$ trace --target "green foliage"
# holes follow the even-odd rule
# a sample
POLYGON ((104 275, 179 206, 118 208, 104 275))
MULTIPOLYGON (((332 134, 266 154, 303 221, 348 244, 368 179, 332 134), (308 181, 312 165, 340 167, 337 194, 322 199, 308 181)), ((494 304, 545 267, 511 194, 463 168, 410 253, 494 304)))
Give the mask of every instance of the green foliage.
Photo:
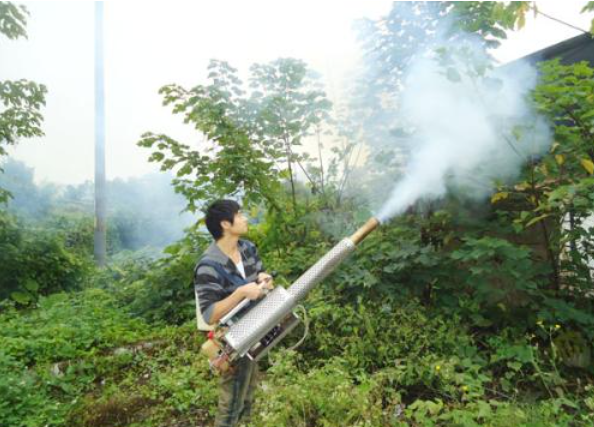
POLYGON ((60 407, 60 403, 52 400, 51 389, 39 386, 40 380, 36 374, 28 370, 26 365, 13 357, 0 350, 0 398, 0 421, 3 425, 56 426, 63 422, 63 411, 60 407))
POLYGON ((453 408, 445 405, 442 401, 420 400, 404 411, 404 420, 393 425, 403 427, 410 424, 428 426, 447 426, 451 425, 500 427, 514 425, 529 427, 546 426, 568 427, 574 425, 578 419, 567 412, 567 408, 573 408, 573 403, 564 399, 558 399, 535 405, 527 405, 494 400, 473 402, 453 408))
POLYGON ((129 317, 110 293, 95 288, 80 293, 60 294, 40 298, 38 309, 26 311, 7 310, 0 317, 0 425, 25 425, 33 427, 71 425, 84 426, 126 425, 135 421, 142 421, 142 425, 157 426, 170 419, 210 421, 216 402, 216 383, 208 371, 206 360, 197 357, 203 338, 196 333, 194 320, 183 327, 150 329, 143 321, 129 317))
POLYGON ((462 30, 480 35, 488 47, 497 47, 501 44, 499 40, 507 38, 506 31, 523 28, 525 24, 525 19, 526 13, 531 9, 531 2, 521 2, 517 1, 509 2, 492 2, 447 2, 447 8, 451 6, 450 13, 456 18, 455 25, 462 30))
POLYGON ((2 349, 8 354, 19 359, 28 365, 39 363, 56 362, 92 355, 97 351, 110 346, 132 342, 145 330, 142 322, 138 320, 128 320, 122 312, 116 309, 114 298, 104 291, 93 289, 82 293, 60 294, 39 298, 39 309, 33 309, 20 315, 18 311, 10 310, 0 315, 2 324, 2 349))
POLYGON ((294 169, 298 164, 312 186, 312 191, 318 191, 317 186, 323 187, 323 182, 318 183, 309 175, 305 166, 310 159, 308 153, 300 154, 295 150, 313 127, 320 133, 320 127, 330 119, 329 112, 331 105, 321 87, 307 67, 305 62, 290 58, 280 58, 268 64, 254 64, 251 68, 251 86, 253 90, 248 104, 254 108, 253 116, 255 128, 254 132, 257 140, 265 142, 266 152, 270 158, 286 162, 293 203, 293 210, 297 210, 294 169))
MULTIPOLYGON (((536 108, 554 123, 555 143, 543 158, 529 160, 518 183, 502 185, 488 206, 472 209, 453 197, 415 209, 379 229, 304 302, 309 318, 309 335, 297 352, 273 350, 255 410, 255 426, 321 426, 510 426, 585 426, 594 423, 592 279, 588 265, 594 255, 590 243, 593 231, 586 221, 594 204, 594 156, 591 146, 594 103, 591 68, 585 64, 564 66, 554 62, 543 65, 540 85, 533 95, 536 108)), ((444 17, 456 17, 457 25, 479 35, 486 45, 495 45, 509 29, 522 26, 528 2, 414 2, 395 5, 387 18, 368 24, 363 41, 372 74, 366 103, 353 123, 343 120, 338 132, 344 143, 326 169, 320 161, 299 151, 303 138, 321 135, 330 123, 330 104, 303 62, 287 58, 252 67, 249 93, 227 62, 212 61, 208 83, 188 90, 174 84, 161 89, 165 102, 206 137, 205 149, 182 144, 165 135, 145 134, 139 144, 152 150, 151 159, 177 174, 174 184, 193 212, 211 198, 243 194, 254 223, 249 238, 257 244, 268 268, 280 272, 276 283, 287 286, 343 236, 354 230, 370 214, 367 203, 342 195, 349 173, 365 189, 365 178, 348 168, 358 161, 353 147, 363 138, 358 123, 377 124, 374 136, 407 137, 407 131, 390 129, 392 111, 380 102, 395 94, 402 71, 422 46, 431 46, 444 17), (296 166, 307 175, 307 185, 294 178, 296 166), (410 24, 401 35, 402 21, 410 24)), ((0 424, 38 426, 209 425, 216 410, 217 382, 198 353, 204 337, 195 330, 192 272, 195 262, 210 240, 194 226, 158 260, 138 254, 119 253, 110 267, 93 273, 89 291, 40 297, 36 308, 16 310, 13 303, 3 303, 0 318, 0 424)), ((80 283, 92 234, 88 217, 61 215, 44 223, 45 231, 25 229, 6 216, 0 216, 0 289, 23 303, 55 290, 70 289, 80 283)), ((465 73, 456 68, 456 58, 472 52, 458 48, 438 51, 445 74, 453 81, 484 78, 488 64, 474 57, 465 73)), ((143 221, 129 222, 127 213, 120 215, 119 230, 131 230, 143 221)), ((81 195, 90 194, 88 185, 68 191, 71 202, 81 195)), ((517 140, 524 129, 506 122, 505 131, 517 140)), ((12 5, 1 2, 0 28, 8 28, 1 18, 12 5)), ((391 165, 390 153, 380 152, 382 165, 391 165)), ((299 339, 299 330, 284 341, 288 347, 299 339)), ((13 19, 12 34, 18 36, 18 21, 13 19)), ((454 44, 459 36, 450 33, 448 40, 454 44)), ((119 195, 125 202, 131 193, 123 191, 119 195)))
POLYGON ((253 145, 248 133, 241 125, 242 100, 237 97, 242 93, 240 87, 241 83, 235 75, 236 71, 224 62, 212 61, 209 67, 212 84, 205 86, 200 85, 188 90, 176 85, 165 86, 159 91, 164 97, 164 105, 172 105, 174 113, 184 115, 184 122, 191 123, 213 143, 201 152, 188 145, 180 143, 163 134, 146 133, 138 145, 156 149, 148 160, 162 163, 161 170, 169 170, 175 168, 177 177, 173 181, 176 190, 185 196, 188 201, 188 209, 194 211, 198 208, 197 203, 205 199, 209 200, 226 195, 232 195, 244 192, 247 199, 255 202, 271 197, 275 192, 274 188, 278 183, 278 172, 274 171, 272 162, 267 158, 261 147, 253 145))
MULTIPOLYGON (((351 299, 356 299, 363 289, 366 294, 377 298, 408 297, 417 297, 423 299, 425 303, 430 303, 435 296, 434 291, 455 282, 456 272, 443 245, 453 239, 451 219, 446 212, 442 211, 431 215, 408 216, 399 218, 369 237, 356 252, 354 261, 336 274, 336 282, 333 286, 350 295, 351 299)), ((439 304, 448 303, 446 294, 446 300, 440 300, 439 304)))
MULTIPOLYGON (((20 138, 28 138, 36 136, 42 136, 41 123, 43 118, 40 112, 41 108, 45 103, 47 88, 43 85, 28 80, 22 79, 17 81, 0 80, 0 102, 3 106, 0 112, 0 158, 8 153, 4 146, 17 144, 20 138)), ((16 39, 20 37, 26 37, 26 21, 27 9, 23 6, 19 6, 9 2, 1 1, 0 6, 0 33, 10 39, 16 39)), ((0 188, 0 204, 8 199, 9 195, 4 189, 0 188)))
MULTIPOLYGON (((0 81, 0 101, 5 107, 0 115, 0 142, 6 144, 13 145, 17 143, 19 138, 27 138, 44 135, 40 126, 43 119, 40 110, 42 105, 45 105, 45 97, 47 90, 44 85, 40 85, 34 82, 23 80, 17 81, 0 81)), ((6 151, 3 147, 0 152, 0 155, 5 155, 6 151)))
POLYGON ((482 305, 493 306, 499 305, 502 310, 521 307, 527 305, 533 297, 537 295, 539 272, 538 266, 532 261, 532 251, 526 247, 520 247, 504 239, 489 237, 484 237, 479 239, 467 238, 462 246, 451 254, 452 258, 464 265, 466 273, 462 283, 469 289, 474 289, 473 298, 482 305))
MULTIPOLYGON (((137 250, 151 246, 155 251, 166 246, 183 237, 183 228, 192 224, 194 218, 188 213, 180 214, 185 205, 183 197, 176 195, 171 187, 171 177, 167 174, 151 174, 126 180, 118 179, 108 182, 109 205, 107 227, 107 236, 108 254, 112 256, 123 250, 137 250)), ((78 185, 62 186, 51 184, 35 184, 34 179, 34 170, 28 167, 22 162, 8 158, 1 164, 4 171, 0 176, 0 187, 10 192, 11 197, 6 206, 7 211, 19 217, 27 227, 35 227, 55 229, 64 234, 67 247, 79 253, 93 254, 94 224, 94 187, 90 181, 78 185)))
MULTIPOLYGON (((412 302, 406 303, 393 301, 372 301, 361 298, 355 304, 341 301, 332 301, 328 295, 319 295, 308 305, 311 324, 311 335, 304 350, 315 363, 337 357, 341 357, 352 372, 373 372, 386 368, 398 370, 402 387, 430 387, 435 379, 433 367, 447 360, 462 367, 466 365, 466 375, 457 380, 465 379, 467 383, 480 384, 482 376, 470 368, 476 365, 480 367, 482 363, 472 339, 462 327, 452 328, 441 314, 433 313, 431 318, 427 317, 418 303, 412 302), (418 360, 423 362, 416 366, 408 365, 407 360, 418 360)), ((460 323, 460 318, 454 317, 452 324, 460 323)))
POLYGON ((305 373, 299 371, 295 362, 295 354, 281 352, 276 363, 269 371, 269 380, 265 381, 266 391, 259 396, 254 423, 260 426, 286 426, 315 425, 328 427, 336 425, 358 427, 384 425, 385 418, 381 405, 382 397, 387 398, 373 377, 353 377, 339 358, 333 359, 324 366, 305 373))
MULTIPOLYGON (((594 11, 594 2, 587 2, 585 6, 583 8, 581 12, 583 13, 587 12, 591 12, 594 11)), ((594 34, 594 18, 592 21, 591 30, 592 34, 594 34)))
MULTIPOLYGON (((274 357, 256 407, 256 425, 282 425, 289 426, 310 425, 396 426, 415 425, 446 426, 450 425, 527 426, 549 425, 554 426, 586 425, 591 419, 592 389, 589 385, 582 390, 584 401, 583 405, 561 394, 538 403, 525 402, 493 388, 498 375, 506 376, 500 380, 505 384, 511 377, 518 384, 539 381, 539 376, 552 385, 554 371, 545 370, 536 356, 539 348, 529 344, 514 345, 511 336, 500 340, 490 363, 478 355, 479 348, 463 333, 459 356, 432 346, 445 337, 453 346, 449 349, 455 351, 455 336, 461 330, 452 328, 430 329, 434 326, 446 325, 446 318, 426 319, 415 328, 420 312, 410 305, 409 316, 399 319, 398 327, 413 332, 404 340, 390 343, 392 348, 411 344, 418 345, 418 351, 407 352, 411 347, 401 348, 401 355, 382 368, 371 373, 364 374, 340 355, 315 359, 325 362, 320 366, 311 366, 307 359, 313 356, 307 349, 303 357, 291 352, 279 352, 274 357), (501 371, 501 362, 507 363, 507 370, 501 371), (428 325, 427 341, 422 337, 428 325)), ((369 346, 378 346, 383 337, 368 337, 364 332, 359 338, 369 346)), ((336 347, 335 353, 341 353, 343 343, 331 341, 336 347)), ((356 337, 356 329, 346 332, 356 337)), ((325 329, 334 329, 334 322, 325 329)), ((347 345, 347 357, 352 353, 347 345)), ((507 394, 514 390, 505 389, 507 394)))
POLYGON ((0 299, 11 298, 21 304, 27 304, 37 299, 39 295, 46 295, 52 292, 75 289, 80 285, 90 267, 87 259, 79 254, 74 254, 67 249, 67 245, 62 236, 51 230, 27 229, 22 227, 10 216, 0 211, 0 299))
POLYGON ((11 196, 6 209, 22 218, 42 218, 47 216, 54 201, 56 189, 54 185, 48 184, 36 185, 34 181, 34 169, 28 167, 22 162, 13 159, 9 157, 1 163, 0 168, 3 172, 0 176, 0 187, 8 191, 11 196))
POLYGON ((198 203, 226 196, 242 194, 245 205, 252 205, 263 201, 279 210, 277 203, 281 181, 287 179, 291 185, 293 210, 297 209, 293 167, 296 162, 307 175, 304 163, 310 157, 295 153, 295 148, 314 126, 319 126, 326 120, 330 104, 312 79, 305 63, 294 59, 280 59, 269 64, 252 66, 251 91, 249 98, 235 69, 225 62, 212 60, 209 66, 210 84, 197 86, 189 90, 177 85, 164 86, 161 90, 165 105, 172 105, 174 114, 184 114, 184 123, 191 123, 206 137, 207 143, 203 151, 179 142, 163 134, 145 133, 138 145, 154 149, 149 160, 161 163, 161 170, 175 170, 177 177, 174 181, 175 189, 187 198, 189 211, 197 211, 198 203))
MULTIPOLYGON (((591 123, 594 117, 594 85, 593 81, 594 71, 586 62, 577 63, 569 66, 561 65, 558 60, 542 63, 542 81, 535 92, 534 97, 540 112, 546 115, 552 120, 556 122, 555 131, 555 144, 547 160, 555 160, 554 164, 544 161, 546 165, 551 167, 550 173, 558 175, 561 184, 566 184, 568 179, 573 176, 583 178, 592 174, 588 164, 583 161, 593 161, 592 150, 589 143, 594 135, 591 129, 591 123)), ((542 179, 548 177, 542 170, 537 178, 542 179)))
MULTIPOLYGON (((497 47, 506 36, 506 31, 513 29, 516 25, 522 27, 530 2, 467 2, 417 1, 413 2, 394 2, 389 13, 375 20, 366 19, 360 20, 357 26, 360 43, 366 59, 362 66, 364 71, 354 91, 347 115, 350 126, 355 128, 361 143, 367 144, 371 151, 385 162, 406 155, 407 149, 400 137, 406 127, 406 121, 402 119, 398 97, 404 87, 403 79, 410 64, 417 58, 435 49, 444 47, 452 48, 471 39, 487 48, 497 47)), ((459 70, 452 68, 448 73, 453 79, 459 70)))
POLYGON ((0 34, 2 34, 10 39, 16 39, 20 37, 26 37, 26 17, 28 13, 27 9, 21 5, 16 5, 12 2, 2 1, 0 4, 0 34))
MULTIPOLYGON (((312 328, 306 344, 299 349, 299 355, 275 350, 258 397, 254 415, 256 425, 347 425, 351 426, 422 425, 447 426, 454 422, 466 425, 589 425, 594 394, 585 377, 574 398, 569 392, 569 382, 557 374, 551 349, 540 339, 524 340, 512 329, 486 339, 474 337, 461 320, 412 302, 404 306, 396 301, 392 307, 361 299, 356 305, 345 301, 332 301, 331 293, 324 291, 318 293, 308 302, 312 328), (524 388, 539 391, 539 384, 546 384, 553 396, 538 403, 520 401, 524 388)), ((0 399, 0 420, 11 425, 25 422, 30 426, 65 425, 91 427, 107 425, 136 425, 155 426, 174 423, 198 423, 209 425, 216 410, 217 381, 209 374, 206 360, 197 356, 204 338, 197 333, 193 319, 181 326, 151 329, 141 321, 130 319, 119 295, 95 289, 76 294, 61 294, 41 299, 39 309, 26 312, 11 310, 1 315, 0 391, 7 394, 0 399)))
MULTIPOLYGON (((593 231, 586 220, 591 214, 594 201, 592 194, 594 182, 592 178, 594 155, 591 146, 594 135, 591 128, 594 108, 594 101, 592 77, 594 72, 585 62, 566 66, 554 60, 541 65, 541 81, 534 93, 534 100, 537 110, 554 122, 554 142, 549 152, 538 160, 534 159, 526 167, 520 182, 512 186, 502 186, 492 200, 494 207, 501 216, 501 223, 512 224, 516 233, 537 239, 544 252, 538 258, 547 264, 548 276, 539 280, 539 316, 553 322, 569 322, 580 327, 590 337, 594 318, 590 315, 592 308, 591 298, 585 297, 592 289, 592 279, 589 264, 592 259, 590 243, 593 231), (504 208, 506 204, 515 208, 504 208)), ((534 288, 534 282, 525 276, 523 282, 534 288)))
POLYGON ((95 285, 107 289, 115 295, 122 306, 133 315, 141 317, 155 323, 180 324, 195 318, 195 301, 192 279, 193 270, 200 254, 206 247, 209 241, 204 235, 196 233, 165 249, 166 255, 156 260, 143 257, 125 256, 119 257, 118 262, 106 268, 95 280, 95 285))
MULTIPOLYGON (((85 256, 92 258, 93 252, 94 230, 94 222, 93 217, 79 213, 65 213, 61 214, 54 214, 38 225, 48 230, 52 230, 55 234, 62 237, 66 249, 76 254, 85 256)), ((122 245, 119 234, 119 229, 114 225, 108 223, 107 232, 107 250, 110 255, 114 254, 122 249, 122 245)))
POLYGON ((66 416, 82 392, 92 386, 97 379, 97 367, 94 360, 101 352, 118 345, 124 345, 136 341, 140 334, 146 333, 147 329, 140 321, 127 319, 113 304, 113 299, 103 291, 93 290, 80 294, 59 294, 40 298, 38 309, 22 312, 12 309, 0 314, 0 425, 52 426, 64 425, 66 416))
POLYGON ((103 385, 99 393, 90 392, 81 398, 68 417, 69 425, 75 426, 94 427, 109 425, 128 425, 159 426, 175 421, 181 425, 196 423, 207 425, 213 420, 217 393, 216 379, 209 374, 206 360, 197 356, 204 337, 199 336, 195 330, 195 322, 191 322, 180 327, 161 329, 146 337, 147 341, 136 346, 105 357, 97 358, 97 375, 102 378, 103 385))

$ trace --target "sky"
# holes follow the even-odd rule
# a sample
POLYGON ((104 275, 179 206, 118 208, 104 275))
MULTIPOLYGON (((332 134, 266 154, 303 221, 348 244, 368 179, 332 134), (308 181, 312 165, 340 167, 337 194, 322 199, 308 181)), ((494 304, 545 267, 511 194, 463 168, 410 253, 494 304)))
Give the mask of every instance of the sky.
MULTIPOLYGON (((360 54, 352 24, 361 17, 376 19, 388 13, 392 2, 384 0, 303 0, 199 1, 137 2, 120 0, 105 2, 104 32, 105 36, 106 157, 108 179, 138 176, 158 170, 158 166, 147 162, 149 150, 135 146, 141 134, 147 131, 162 132, 183 142, 200 146, 201 136, 162 105, 158 89, 173 82, 189 87, 205 82, 207 64, 211 58, 226 60, 245 76, 251 64, 271 61, 280 57, 294 57, 302 59, 323 75, 329 97, 335 102, 340 102, 341 90, 360 54)), ((24 2, 30 12, 27 40, 10 41, 0 37, 0 80, 25 78, 46 84, 49 91, 44 112, 44 137, 24 140, 9 152, 11 156, 35 168, 35 181, 73 184, 94 179, 94 5, 91 1, 61 2, 24 2)), ((494 55, 502 64, 581 33, 544 17, 530 14, 524 29, 511 34, 494 55)), ((585 29, 589 29, 593 14, 580 14, 584 1, 543 1, 536 3, 541 11, 585 29)))

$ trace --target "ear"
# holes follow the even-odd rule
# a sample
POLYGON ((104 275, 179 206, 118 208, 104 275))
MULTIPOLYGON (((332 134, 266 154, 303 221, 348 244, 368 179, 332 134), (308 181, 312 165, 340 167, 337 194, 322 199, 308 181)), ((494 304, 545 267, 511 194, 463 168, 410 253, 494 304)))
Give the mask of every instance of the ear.
POLYGON ((223 230, 226 230, 232 227, 232 226, 231 222, 227 221, 228 220, 224 220, 220 223, 223 230))

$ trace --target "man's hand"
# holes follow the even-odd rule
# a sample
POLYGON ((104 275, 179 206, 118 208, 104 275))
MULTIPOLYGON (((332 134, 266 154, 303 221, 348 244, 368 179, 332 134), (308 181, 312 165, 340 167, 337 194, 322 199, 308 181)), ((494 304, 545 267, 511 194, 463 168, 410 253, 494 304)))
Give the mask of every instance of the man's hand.
POLYGON ((263 272, 258 273, 257 282, 258 283, 264 288, 270 290, 274 288, 274 280, 273 278, 270 274, 263 272))
POLYGON ((261 298, 265 293, 262 285, 256 283, 256 282, 252 282, 242 286, 238 289, 241 293, 243 298, 246 298, 250 300, 255 300, 261 298))

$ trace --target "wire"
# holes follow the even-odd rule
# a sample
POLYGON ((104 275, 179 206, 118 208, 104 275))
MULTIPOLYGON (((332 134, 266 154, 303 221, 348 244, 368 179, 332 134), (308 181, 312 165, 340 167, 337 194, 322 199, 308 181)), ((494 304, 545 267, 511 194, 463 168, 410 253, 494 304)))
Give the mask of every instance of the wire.
POLYGON ((549 19, 559 23, 576 30, 586 34, 591 34, 590 31, 585 30, 582 28, 573 25, 560 19, 556 18, 541 11, 535 6, 532 6, 532 10, 537 14, 539 14, 549 19))
POLYGON ((300 346, 304 341, 307 338, 309 330, 309 319, 307 315, 307 311, 303 305, 300 305, 296 307, 301 309, 303 314, 303 321, 305 329, 304 328, 304 333, 302 337, 296 344, 289 348, 290 351, 294 350, 300 346))
MULTIPOLYGON (((303 318, 302 320, 304 324, 304 334, 296 344, 287 349, 289 351, 293 351, 299 347, 303 343, 307 337, 309 333, 309 325, 310 321, 307 315, 307 311, 303 305, 299 305, 296 307, 302 310, 303 318)), ((273 360, 270 352, 267 353, 269 363, 271 366, 275 366, 278 363, 273 360)))

